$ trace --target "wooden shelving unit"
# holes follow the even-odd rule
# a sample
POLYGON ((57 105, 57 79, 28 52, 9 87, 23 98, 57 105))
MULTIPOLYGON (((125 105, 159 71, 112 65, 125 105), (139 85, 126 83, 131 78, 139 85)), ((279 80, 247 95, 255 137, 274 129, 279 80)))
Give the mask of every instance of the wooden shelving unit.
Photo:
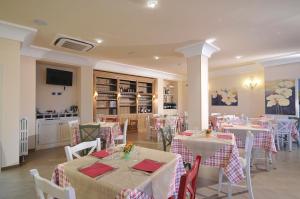
POLYGON ((115 79, 108 78, 95 76, 94 79, 94 87, 98 94, 97 98, 95 99, 94 108, 96 110, 96 114, 115 115, 117 114, 117 90, 118 92, 117 85, 117 80, 115 79))
POLYGON ((164 103, 163 108, 166 109, 177 109, 177 105, 176 90, 177 88, 170 82, 168 82, 166 81, 168 85, 165 86, 163 91, 164 103))
POLYGON ((153 112, 153 100, 155 79, 128 75, 94 70, 94 90, 97 91, 98 95, 94 100, 94 116, 98 115, 97 114, 126 116, 131 115, 130 117, 136 118, 140 117, 137 115, 152 114, 153 112))

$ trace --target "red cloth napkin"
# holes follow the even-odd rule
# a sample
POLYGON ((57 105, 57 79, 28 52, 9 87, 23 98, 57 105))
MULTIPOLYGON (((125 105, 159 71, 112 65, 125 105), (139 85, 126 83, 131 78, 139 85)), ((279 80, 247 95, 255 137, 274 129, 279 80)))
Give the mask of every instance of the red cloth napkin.
POLYGON ((232 139, 232 135, 230 134, 217 134, 217 138, 222 139, 226 139, 231 140, 232 139))
POLYGON ((102 151, 93 152, 91 155, 96 157, 99 158, 103 158, 109 156, 109 153, 105 150, 100 150, 102 151))
POLYGON ((102 163, 96 162, 98 163, 95 163, 90 166, 80 169, 79 171, 84 174, 93 178, 103 174, 114 169, 114 168, 108 165, 102 163))
POLYGON ((178 135, 188 136, 192 136, 194 134, 191 132, 182 132, 177 134, 180 134, 178 135))
POLYGON ((164 163, 155 161, 148 159, 146 159, 142 161, 132 167, 133 168, 137 170, 139 170, 151 173, 155 172, 155 171, 161 167, 164 163))

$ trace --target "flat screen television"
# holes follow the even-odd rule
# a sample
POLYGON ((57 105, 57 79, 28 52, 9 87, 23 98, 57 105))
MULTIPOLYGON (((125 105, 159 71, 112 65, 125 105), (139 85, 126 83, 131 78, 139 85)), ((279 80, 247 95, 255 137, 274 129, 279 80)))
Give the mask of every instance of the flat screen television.
POLYGON ((58 70, 56 69, 47 68, 46 71, 46 83, 49 84, 59 85, 68 86, 72 86, 72 81, 73 73, 69 71, 58 70))

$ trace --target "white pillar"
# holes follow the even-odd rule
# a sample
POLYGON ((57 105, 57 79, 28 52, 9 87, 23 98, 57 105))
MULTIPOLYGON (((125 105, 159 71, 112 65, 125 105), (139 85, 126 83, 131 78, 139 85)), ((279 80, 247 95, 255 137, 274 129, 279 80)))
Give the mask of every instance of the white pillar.
POLYGON ((1 83, 1 89, 0 98, 1 96, 0 113, 0 145, 1 149, 0 149, 2 160, 2 167, 5 167, 19 164, 19 130, 20 108, 20 89, 21 85, 20 78, 20 47, 21 43, 18 41, 7 39, 1 38, 0 34, 0 65, 2 73, 1 83))
POLYGON ((202 130, 208 128, 209 109, 208 82, 208 58, 210 58, 212 54, 220 50, 219 48, 211 44, 204 42, 189 45, 178 49, 175 51, 183 53, 187 60, 187 71, 188 93, 188 121, 189 129, 198 129, 202 130))
POLYGON ((80 69, 80 95, 80 102, 79 106, 80 120, 81 123, 88 123, 93 121, 93 68, 90 66, 81 66, 80 69))

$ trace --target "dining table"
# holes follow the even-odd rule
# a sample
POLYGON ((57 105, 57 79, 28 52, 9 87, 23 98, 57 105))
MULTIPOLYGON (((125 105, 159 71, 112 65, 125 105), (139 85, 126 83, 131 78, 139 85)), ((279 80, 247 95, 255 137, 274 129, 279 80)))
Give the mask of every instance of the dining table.
POLYGON ((202 131, 188 130, 187 131, 180 133, 174 137, 172 142, 170 151, 177 154, 181 155, 184 162, 187 163, 193 164, 195 159, 196 155, 201 155, 203 161, 202 161, 201 165, 209 166, 210 167, 223 168, 225 174, 230 182, 236 184, 241 182, 245 178, 242 168, 242 166, 239 160, 239 152, 235 140, 234 134, 227 134, 219 132, 217 133, 213 133, 208 136, 202 131))
MULTIPOLYGON (((115 143, 114 138, 122 134, 121 128, 119 122, 100 122, 96 123, 87 123, 82 125, 96 124, 100 124, 99 137, 100 135, 101 140, 105 140, 107 145, 114 145, 115 143)), ((80 143, 81 141, 79 126, 76 126, 78 127, 72 129, 71 132, 71 145, 73 146, 80 143)))
POLYGON ((186 172, 183 163, 182 157, 177 154, 135 146, 130 159, 125 159, 123 156, 122 148, 115 150, 113 154, 103 158, 98 158, 91 155, 86 156, 67 162, 57 165, 52 176, 52 182, 62 187, 72 186, 75 190, 77 199, 108 199, 112 198, 123 199, 158 199, 167 198, 174 195, 177 196, 181 177, 186 172), (97 177, 91 177, 81 172, 83 168, 89 168, 90 165, 97 164, 99 163, 107 165, 114 169, 97 177), (160 167, 152 173, 135 169, 135 166, 146 160, 160 163, 160 167))
POLYGON ((263 149, 267 152, 275 153, 277 152, 275 144, 274 134, 271 128, 265 127, 260 125, 252 124, 228 124, 224 123, 221 125, 221 129, 226 133, 234 133, 236 136, 236 140, 238 148, 244 148, 245 144, 244 142, 245 140, 246 134, 249 130, 254 135, 254 139, 253 148, 263 149))

